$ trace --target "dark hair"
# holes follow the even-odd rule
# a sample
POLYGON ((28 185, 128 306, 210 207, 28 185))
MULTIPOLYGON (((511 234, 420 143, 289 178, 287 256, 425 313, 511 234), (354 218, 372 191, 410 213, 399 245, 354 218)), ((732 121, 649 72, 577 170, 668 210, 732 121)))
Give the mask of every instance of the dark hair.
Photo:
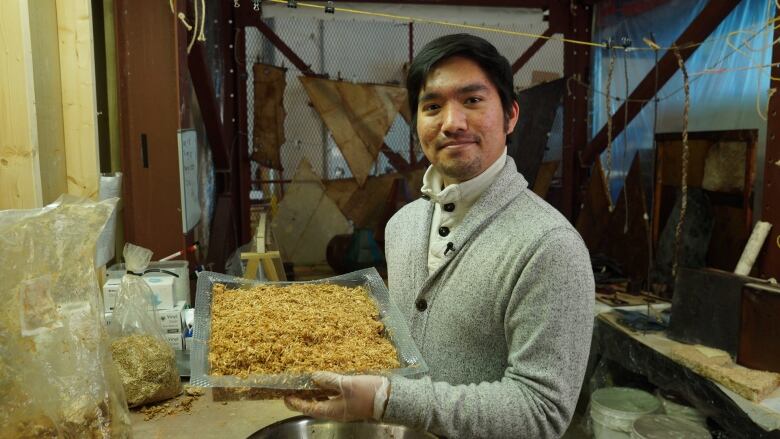
POLYGON ((454 56, 459 56, 470 59, 479 65, 498 92, 506 119, 511 115, 513 103, 516 99, 513 89, 513 76, 510 64, 506 58, 500 54, 492 44, 483 38, 468 34, 452 34, 437 38, 426 44, 414 58, 409 68, 406 80, 410 113, 412 117, 412 133, 416 136, 417 112, 419 94, 429 73, 439 62, 454 56))

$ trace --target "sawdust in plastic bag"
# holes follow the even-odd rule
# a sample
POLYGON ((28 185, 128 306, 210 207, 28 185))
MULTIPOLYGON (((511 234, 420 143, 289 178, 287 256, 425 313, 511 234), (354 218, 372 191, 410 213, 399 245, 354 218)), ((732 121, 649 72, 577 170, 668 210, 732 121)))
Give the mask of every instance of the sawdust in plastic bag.
POLYGON ((131 335, 115 339, 111 346, 113 358, 118 365, 120 376, 124 384, 128 405, 132 407, 151 401, 157 401, 172 397, 180 393, 181 387, 180 380, 177 372, 175 358, 170 355, 170 345, 150 335, 131 335))
POLYGON ((118 199, 95 202, 64 196, 54 203, 41 209, 0 211, 0 302, 4 304, 0 309, 0 438, 122 438, 130 436, 130 419, 120 379, 112 362, 94 265, 95 243, 118 199))
POLYGON ((134 407, 172 398, 181 393, 181 385, 173 349, 166 341, 155 311, 150 313, 154 308, 152 301, 153 293, 141 276, 151 260, 152 251, 127 243, 124 250, 127 272, 123 277, 118 295, 110 328, 112 354, 124 386, 128 407, 134 407))

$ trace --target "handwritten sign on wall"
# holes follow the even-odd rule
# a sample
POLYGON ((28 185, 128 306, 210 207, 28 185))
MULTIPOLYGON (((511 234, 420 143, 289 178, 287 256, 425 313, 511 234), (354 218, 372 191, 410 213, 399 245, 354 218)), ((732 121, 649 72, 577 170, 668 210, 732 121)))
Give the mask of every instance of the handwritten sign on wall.
POLYGON ((197 136, 196 131, 192 129, 178 131, 178 142, 179 164, 181 195, 181 205, 183 233, 189 232, 199 221, 201 212, 200 207, 198 179, 198 169, 197 136))

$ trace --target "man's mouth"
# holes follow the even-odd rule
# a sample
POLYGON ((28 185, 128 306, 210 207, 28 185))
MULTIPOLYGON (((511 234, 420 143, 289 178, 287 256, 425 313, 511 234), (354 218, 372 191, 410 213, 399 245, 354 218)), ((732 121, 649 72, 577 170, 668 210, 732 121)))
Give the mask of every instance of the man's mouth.
POLYGON ((481 140, 477 137, 470 137, 468 138, 462 138, 454 140, 450 140, 442 142, 437 145, 437 149, 441 150, 442 149, 455 149, 466 146, 472 144, 478 144, 481 140))

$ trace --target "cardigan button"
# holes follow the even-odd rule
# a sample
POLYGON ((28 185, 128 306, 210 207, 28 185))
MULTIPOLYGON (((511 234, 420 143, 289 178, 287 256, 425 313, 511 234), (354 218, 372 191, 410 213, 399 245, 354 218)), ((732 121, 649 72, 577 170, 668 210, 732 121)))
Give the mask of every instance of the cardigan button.
POLYGON ((455 209, 455 204, 451 203, 448 203, 444 205, 443 208, 446 212, 453 212, 455 209))
POLYGON ((424 299, 418 299, 415 303, 415 305, 418 311, 422 312, 426 310, 427 308, 427 301, 424 299))
POLYGON ((450 232, 449 228, 443 226, 438 229, 439 236, 446 237, 449 233, 450 232))

